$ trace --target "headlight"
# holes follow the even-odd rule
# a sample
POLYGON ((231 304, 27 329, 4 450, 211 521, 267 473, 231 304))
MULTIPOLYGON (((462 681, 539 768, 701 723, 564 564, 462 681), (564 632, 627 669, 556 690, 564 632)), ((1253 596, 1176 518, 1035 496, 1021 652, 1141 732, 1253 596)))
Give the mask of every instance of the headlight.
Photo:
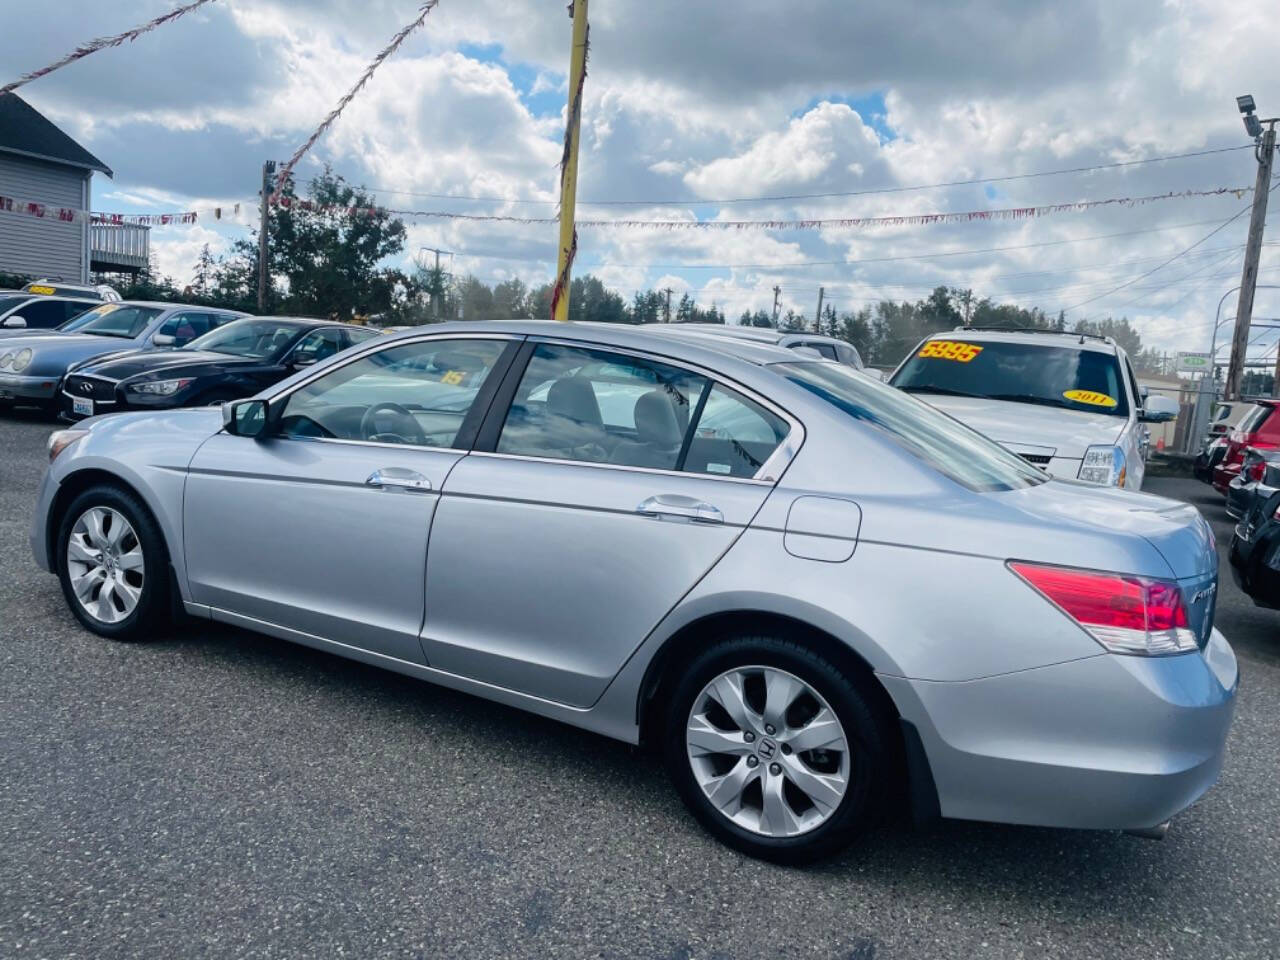
POLYGON ((146 381, 128 385, 127 389, 132 392, 143 394, 166 396, 171 396, 192 382, 193 378, 186 378, 182 379, 176 379, 152 381, 146 381))
POLYGON ((16 353, 12 358, 11 365, 13 371, 19 372, 27 368, 31 362, 32 356, 32 351, 28 348, 24 348, 16 353))
POLYGON ((0 369, 7 367, 13 359, 14 353, 13 351, 7 351, 0 355, 0 369))
POLYGON ((90 432, 84 429, 66 429, 55 431, 49 436, 48 447, 49 460, 52 462, 60 453, 77 440, 86 435, 90 432))
POLYGON ((1086 451, 1078 476, 1083 481, 1104 485, 1123 486, 1126 475, 1126 462, 1124 452, 1120 447, 1108 445, 1089 446, 1086 451))

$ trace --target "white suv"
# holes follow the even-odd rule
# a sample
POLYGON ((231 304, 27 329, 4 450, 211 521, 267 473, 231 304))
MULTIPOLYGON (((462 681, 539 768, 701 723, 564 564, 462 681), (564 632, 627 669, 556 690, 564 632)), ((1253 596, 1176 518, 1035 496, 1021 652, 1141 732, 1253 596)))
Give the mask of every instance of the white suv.
POLYGON ((1128 356, 1111 338, 1054 331, 961 328, 932 336, 921 342, 891 375, 890 384, 914 394, 1054 475, 1139 490, 1145 470, 1144 422, 1163 422, 1177 417, 1178 405, 1164 396, 1144 399, 1128 356))

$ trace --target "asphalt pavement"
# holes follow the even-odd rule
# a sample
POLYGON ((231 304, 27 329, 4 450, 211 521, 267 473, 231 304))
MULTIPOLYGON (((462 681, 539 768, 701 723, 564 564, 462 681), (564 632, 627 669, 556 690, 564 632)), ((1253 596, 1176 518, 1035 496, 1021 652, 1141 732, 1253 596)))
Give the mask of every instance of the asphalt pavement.
MULTIPOLYGON (((948 822, 921 834, 899 824, 876 831, 835 861, 806 869, 782 868, 742 857, 711 840, 685 813, 656 759, 614 742, 403 677, 248 632, 197 625, 139 645, 104 642, 81 629, 66 609, 55 579, 34 567, 26 535, 51 424, 19 414, 0 418, 0 957, 376 957, 931 958, 1277 957, 1280 953, 1280 613, 1258 610, 1223 576, 1217 622, 1239 653, 1244 682, 1220 785, 1175 821, 1163 843, 1121 835, 948 822)), ((1151 479, 1148 489, 1193 501, 1215 522, 1222 546, 1229 529, 1216 494, 1192 480, 1151 479)))

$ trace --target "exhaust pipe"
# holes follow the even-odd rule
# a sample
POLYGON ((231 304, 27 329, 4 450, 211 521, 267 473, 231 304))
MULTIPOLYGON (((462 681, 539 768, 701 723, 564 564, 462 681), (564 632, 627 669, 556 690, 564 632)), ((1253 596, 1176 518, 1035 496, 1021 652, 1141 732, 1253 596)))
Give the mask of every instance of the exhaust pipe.
POLYGON ((1123 832, 1132 836, 1146 839, 1159 841, 1164 839, 1169 829, 1170 821, 1167 820, 1153 827, 1145 828, 1128 829, 1123 832))

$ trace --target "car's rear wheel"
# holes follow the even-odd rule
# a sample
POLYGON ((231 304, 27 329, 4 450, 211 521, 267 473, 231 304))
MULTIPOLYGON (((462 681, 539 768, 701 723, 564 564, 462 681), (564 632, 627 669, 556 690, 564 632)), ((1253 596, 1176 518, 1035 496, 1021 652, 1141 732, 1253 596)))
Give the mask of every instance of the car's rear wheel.
POLYGON ((141 639, 161 621, 168 608, 168 561, 163 538, 152 516, 133 494, 113 486, 101 485, 89 489, 76 496, 64 515, 57 540, 59 577, 69 607, 80 622, 98 635, 114 639, 141 639))
POLYGON ((749 855, 784 863, 804 863, 836 853, 875 817, 889 783, 887 722, 861 684, 811 649, 780 637, 737 637, 720 642, 700 655, 683 673, 672 698, 664 736, 668 769, 686 805, 706 828, 724 842, 749 855))

